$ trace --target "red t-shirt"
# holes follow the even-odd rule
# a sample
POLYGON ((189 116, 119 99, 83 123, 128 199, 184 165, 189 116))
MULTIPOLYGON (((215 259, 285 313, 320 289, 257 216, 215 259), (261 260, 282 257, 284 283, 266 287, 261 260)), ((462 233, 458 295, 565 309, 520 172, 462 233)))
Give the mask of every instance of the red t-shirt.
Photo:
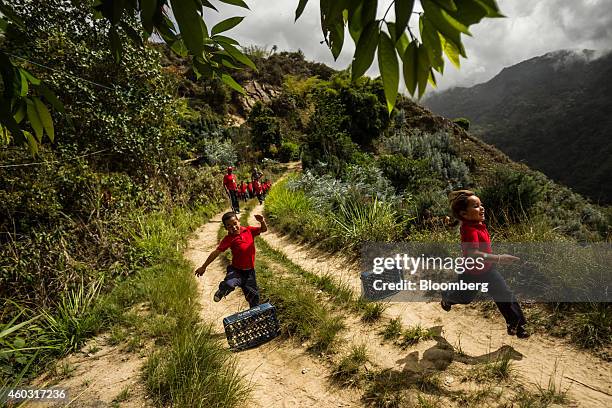
POLYGON ((255 255, 254 237, 260 234, 260 227, 254 227, 250 226, 244 227, 241 226, 238 234, 234 235, 227 235, 222 239, 217 248, 217 250, 223 252, 229 248, 231 248, 232 256, 232 264, 235 268, 243 270, 254 269, 255 255))
POLYGON ((257 181, 259 180, 254 180, 253 183, 253 188, 256 193, 260 193, 261 191, 261 187, 259 182, 257 181))
POLYGON ((224 177, 223 182, 224 186, 229 190, 236 190, 237 188, 237 183, 236 176, 233 174, 226 174, 224 177))
POLYGON ((247 188, 246 184, 242 183, 244 184, 241 184, 240 191, 241 193, 245 193, 247 188))
MULTIPOLYGON (((460 231, 462 246, 462 252, 464 257, 468 256, 473 249, 486 253, 492 253, 490 237, 485 224, 471 221, 462 221, 460 231)), ((470 269, 466 268, 466 272, 472 275, 479 275, 488 272, 492 267, 492 262, 484 262, 484 268, 480 269, 476 267, 470 269)))
POLYGON ((249 191, 249 192, 253 192, 253 189, 252 184, 250 181, 247 186, 247 187, 249 191))

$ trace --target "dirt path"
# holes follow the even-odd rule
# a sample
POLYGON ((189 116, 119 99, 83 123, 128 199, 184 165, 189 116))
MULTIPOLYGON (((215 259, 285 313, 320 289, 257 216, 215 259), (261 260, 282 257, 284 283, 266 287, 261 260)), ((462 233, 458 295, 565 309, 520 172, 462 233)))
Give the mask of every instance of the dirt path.
MULTIPOLYGON (((459 348, 469 356, 483 356, 503 350, 510 350, 516 358, 515 364, 522 383, 538 384, 546 388, 552 375, 563 390, 569 387, 569 397, 580 406, 589 407, 612 407, 612 365, 574 348, 561 340, 535 334, 529 340, 522 340, 506 335, 503 319, 495 312, 491 318, 485 318, 482 313, 469 306, 459 307, 455 306, 451 312, 444 312, 437 303, 390 303, 385 314, 390 317, 401 316, 404 325, 412 325, 419 324, 425 327, 442 327, 442 338, 449 344, 459 348)), ((270 231, 262 236, 270 246, 285 253, 291 261, 305 269, 318 274, 328 273, 347 283, 358 293, 360 293, 359 266, 340 256, 331 256, 326 253, 303 245, 299 245, 276 233, 270 231)), ((422 362, 425 356, 421 350, 416 356, 416 363, 422 362)), ((263 207, 257 207, 253 213, 260 213, 263 207)), ((409 363, 400 359, 396 363, 409 363)), ((411 363, 415 362, 413 354, 411 363)), ((254 223, 253 217, 249 223, 254 223)))
POLYGON ((79 352, 74 353, 58 361, 55 370, 51 370, 34 381, 30 386, 41 389, 52 387, 67 390, 68 400, 59 403, 43 402, 29 402, 24 406, 33 408, 48 407, 73 407, 77 408, 110 407, 115 401, 120 407, 133 408, 152 407, 141 380, 141 371, 145 360, 146 350, 141 353, 136 353, 125 351, 122 345, 109 345, 108 334, 103 334, 88 341, 79 352))
MULTIPOLYGON (((359 397, 354 391, 331 388, 327 380, 328 370, 323 364, 306 353, 302 348, 296 347, 289 342, 277 339, 256 348, 235 354, 240 369, 253 389, 251 401, 247 405, 251 407, 349 407, 360 406, 359 397)), ((202 319, 212 322, 219 337, 225 337, 222 322, 223 317, 249 308, 240 290, 235 291, 218 303, 213 301, 213 295, 225 274, 225 269, 219 259, 209 266, 205 275, 198 279, 202 319)), ((217 235, 222 214, 219 214, 195 232, 195 236, 189 243, 185 256, 189 260, 196 266, 201 265, 217 244, 217 235)))

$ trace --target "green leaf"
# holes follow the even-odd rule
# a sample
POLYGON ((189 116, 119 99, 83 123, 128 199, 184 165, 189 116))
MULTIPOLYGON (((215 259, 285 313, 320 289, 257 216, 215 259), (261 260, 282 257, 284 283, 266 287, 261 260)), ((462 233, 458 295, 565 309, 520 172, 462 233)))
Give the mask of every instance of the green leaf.
POLYGON ((19 107, 13 117, 17 123, 19 123, 25 118, 26 112, 26 108, 24 104, 22 102, 19 106, 19 107))
POLYGON ((410 41, 406 32, 403 32, 399 39, 396 41, 395 46, 398 53, 398 55, 402 56, 404 54, 407 47, 410 42, 410 41))
POLYGON ((363 2, 358 2, 354 3, 350 3, 349 7, 348 20, 349 33, 355 44, 357 44, 359 40, 361 34, 364 28, 362 24, 362 16, 361 14, 363 2))
POLYGON ((320 3, 320 7, 321 25, 324 39, 331 51, 334 59, 337 59, 342 49, 344 40, 344 31, 345 25, 344 10, 348 8, 348 0, 322 0, 320 3))
POLYGON ((18 72, 19 72, 20 80, 20 96, 23 97, 27 95, 29 90, 28 83, 27 79, 24 73, 19 69, 18 72))
POLYGON ((0 339, 7 336, 12 333, 18 330, 41 317, 41 315, 39 315, 35 317, 26 321, 20 323, 14 326, 12 326, 13 322, 17 319, 12 320, 9 324, 10 327, 0 332, 0 339))
POLYGON ((212 4, 207 0, 201 0, 202 5, 205 7, 212 9, 216 11, 218 11, 218 9, 212 4))
POLYGON ((254 63, 244 54, 232 45, 221 41, 218 42, 232 58, 237 61, 257 71, 257 69, 254 63))
POLYGON ((44 129, 48 136, 52 143, 54 140, 54 128, 53 121, 49 112, 46 106, 42 102, 39 98, 34 97, 33 99, 34 105, 36 109, 44 129))
POLYGON ((414 4, 414 0, 395 0, 395 20, 395 38, 399 39, 406 29, 409 21, 412 14, 414 4))
POLYGON ((308 2, 308 0, 299 0, 299 2, 295 12, 295 22, 301 16, 308 2))
POLYGON ((181 57, 186 57, 189 53, 189 51, 182 40, 175 40, 170 46, 171 50, 181 57))
POLYGON ((460 37, 460 33, 471 35, 465 26, 456 20, 430 0, 422 0, 422 5, 427 19, 433 24, 436 29, 447 38, 455 43, 458 47, 461 43, 460 37))
POLYGON ((249 9, 248 5, 242 0, 218 0, 224 3, 241 7, 248 9, 249 9))
POLYGON ((478 23, 483 18, 487 15, 487 11, 483 5, 475 0, 462 0, 457 10, 453 12, 449 12, 449 14, 458 21, 468 26, 478 23))
POLYGON ((443 72, 444 64, 444 60, 442 54, 442 46, 439 34, 433 27, 433 26, 423 14, 419 21, 419 26, 422 40, 428 55, 428 58, 434 69, 441 73, 443 72))
POLYGON ((243 17, 231 17, 216 24, 211 30, 211 36, 215 36, 213 35, 229 30, 239 24, 245 18, 243 17))
POLYGON ((453 65, 458 69, 460 68, 460 53, 456 46, 452 42, 448 41, 441 35, 439 35, 441 42, 442 47, 445 53, 453 65))
POLYGON ((496 0, 475 0, 479 3, 486 9, 487 13, 487 17, 495 18, 499 18, 506 17, 502 14, 501 14, 498 6, 496 2, 496 0))
POLYGON ((426 49, 423 45, 418 47, 418 68, 417 79, 419 91, 418 92, 418 98, 421 98, 425 92, 427 84, 431 70, 431 68, 426 49))
POLYGON ((465 51, 461 42, 460 32, 447 21, 441 13, 443 12, 434 4, 429 0, 423 0, 422 4, 425 10, 425 18, 432 23, 433 27, 449 41, 454 43, 456 49, 458 49, 460 54, 466 57, 465 51))
POLYGON ((25 339, 24 339, 21 337, 16 337, 14 341, 13 342, 14 347, 20 349, 20 348, 24 348, 26 343, 25 344, 25 339))
POLYGON ((22 68, 19 68, 19 70, 26 78, 31 84, 36 86, 39 85, 40 85, 41 81, 37 78, 33 76, 30 72, 22 68))
MULTIPOLYGON (((16 143, 21 143, 25 141, 24 133, 20 128, 18 124, 11 113, 8 109, 10 103, 6 100, 2 100, 0 104, 0 123, 10 132, 14 139, 16 143)), ((2 337, 0 334, 0 338, 2 337)))
POLYGON ((38 153, 38 144, 37 142, 31 133, 27 131, 23 131, 23 135, 24 135, 32 156, 36 156, 38 153))
POLYGON ((411 95, 414 95, 417 85, 418 63, 418 53, 416 40, 410 43, 402 56, 404 81, 406 85, 407 89, 411 95))
POLYGON ((27 99, 26 101, 27 105, 27 116, 31 126, 35 132, 37 138, 39 143, 42 142, 43 131, 43 127, 42 123, 35 106, 31 100, 27 99))
POLYGON ((242 86, 235 81, 230 75, 224 73, 224 74, 221 75, 221 80, 231 88, 239 92, 244 95, 246 95, 246 93, 242 86))
POLYGON ((381 32, 379 36, 378 53, 378 62, 383 84, 383 87, 389 114, 393 109, 397 96, 399 81, 399 67, 397 59, 395 47, 389 36, 385 32, 381 32))
POLYGON ((150 35, 153 33, 154 21, 154 17, 156 13, 158 5, 157 0, 140 0, 140 16, 142 24, 147 33, 150 35))
POLYGON ((378 21, 374 20, 367 26, 361 35, 356 47, 351 69, 352 75, 352 80, 355 80, 364 74, 371 65, 372 63, 379 39, 379 26, 378 21))
POLYGON ((181 38, 185 45, 192 55, 197 56, 202 53, 204 45, 204 38, 207 37, 206 28, 196 6, 195 1, 191 0, 182 1, 180 0, 171 0, 172 10, 177 21, 181 34, 181 38))
POLYGON ((429 72, 428 82, 432 85, 432 87, 436 88, 437 86, 437 82, 434 73, 433 69, 430 69, 429 72))
MULTIPOLYGON (((447 10, 452 11, 456 11, 457 7, 454 1, 452 0, 432 0, 436 3, 441 7, 447 10)), ((461 1, 463 0, 458 0, 461 1)))
POLYGON ((224 42, 228 44, 235 45, 239 45, 238 41, 235 40, 229 37, 228 37, 221 35, 214 35, 216 36, 212 36, 211 39, 212 40, 216 42, 224 42))
POLYGON ((361 13, 362 21, 362 26, 364 27, 368 25, 372 21, 376 19, 376 15, 378 2, 377 0, 362 0, 363 4, 361 13))
POLYGON ((199 76, 204 76, 207 78, 211 78, 213 74, 212 68, 210 64, 206 62, 200 57, 197 57, 193 60, 194 70, 198 79, 201 77, 199 76))

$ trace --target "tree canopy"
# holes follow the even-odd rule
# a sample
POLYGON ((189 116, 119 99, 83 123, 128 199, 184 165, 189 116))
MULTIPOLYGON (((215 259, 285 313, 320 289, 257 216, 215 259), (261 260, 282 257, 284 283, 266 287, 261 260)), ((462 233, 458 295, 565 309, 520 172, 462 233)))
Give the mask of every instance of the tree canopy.
MULTIPOLYGON (((361 77, 372 64, 376 53, 388 111, 393 110, 398 92, 401 67, 405 85, 410 94, 421 97, 429 83, 435 86, 436 80, 434 72, 444 73, 444 55, 459 68, 460 56, 467 57, 460 34, 471 35, 469 27, 485 18, 503 17, 495 0, 420 0, 422 11, 416 11, 414 0, 390 0, 382 19, 377 16, 378 0, 320 0, 320 14, 323 39, 336 60, 342 51, 347 30, 356 46, 351 65, 352 80, 361 77), (414 15, 418 20, 418 33, 413 32, 408 24, 414 15), (393 7, 394 21, 388 15, 393 7)), ((209 29, 204 18, 204 10, 218 10, 210 0, 64 0, 65 6, 85 5, 89 7, 91 21, 103 20, 108 44, 117 63, 124 57, 125 40, 140 45, 153 37, 162 39, 177 55, 190 56, 197 76, 217 77, 234 90, 244 92, 242 88, 232 77, 231 73, 242 67, 256 68, 254 64, 240 48, 239 42, 223 34, 240 24, 244 17, 240 16, 229 17, 209 29)), ((0 70, 3 86, 2 102, 0 106, 0 137, 4 143, 27 144, 34 154, 45 133, 52 142, 55 136, 52 118, 46 104, 63 113, 63 106, 52 90, 15 61, 20 57, 0 51, 0 70)), ((12 2, 0 0, 0 36, 9 37, 13 26, 23 27, 24 23, 12 2)), ((250 9, 244 0, 215 0, 241 8, 250 9)), ((299 19, 309 0, 299 0, 295 13, 295 20, 299 19)), ((38 0, 22 1, 35 8, 38 0)))

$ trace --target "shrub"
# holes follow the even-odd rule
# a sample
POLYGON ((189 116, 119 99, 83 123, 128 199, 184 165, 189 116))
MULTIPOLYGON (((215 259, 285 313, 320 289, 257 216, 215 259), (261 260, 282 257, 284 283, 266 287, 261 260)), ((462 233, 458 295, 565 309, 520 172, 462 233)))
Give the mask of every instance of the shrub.
POLYGON ((489 213, 493 222, 502 224, 515 223, 527 216, 538 201, 542 198, 543 188, 534 178, 524 173, 505 168, 501 168, 496 170, 490 183, 480 191, 479 195, 484 206, 489 209, 489 213))
POLYGON ((299 148, 298 144, 291 142, 287 141, 283 141, 278 151, 278 156, 280 161, 285 163, 287 162, 294 161, 299 159, 300 148, 299 148))
POLYGON ((465 130, 466 132, 469 131, 470 125, 470 121, 466 118, 457 118, 453 120, 453 122, 465 130))
POLYGON ((280 124, 273 111, 258 100, 253 107, 248 117, 247 123, 251 129, 252 140, 254 148, 260 150, 265 154, 270 153, 270 149, 272 145, 280 146, 281 142, 280 124))

